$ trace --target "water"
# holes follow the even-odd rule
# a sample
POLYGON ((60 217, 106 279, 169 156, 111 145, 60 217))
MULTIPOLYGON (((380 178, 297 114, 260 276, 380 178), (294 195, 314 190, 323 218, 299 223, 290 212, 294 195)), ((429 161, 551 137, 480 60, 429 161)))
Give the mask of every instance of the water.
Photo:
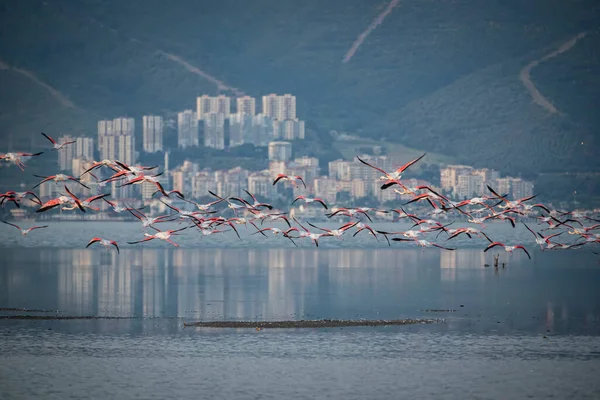
POLYGON ((355 238, 323 238, 320 249, 303 242, 296 248, 284 238, 252 236, 242 228, 243 241, 232 234, 202 238, 189 234, 175 238, 181 249, 162 242, 134 246, 124 243, 142 236, 137 223, 55 223, 45 232, 35 231, 23 239, 13 227, 0 227, 2 262, 0 269, 0 307, 43 311, 1 311, 0 315, 38 315, 128 317, 124 319, 56 320, 0 320, 0 398, 207 398, 412 398, 600 398, 600 344, 600 266, 589 248, 567 251, 540 252, 528 241, 527 231, 494 224, 487 231, 493 239, 526 243, 533 260, 522 253, 500 253, 506 268, 483 267, 494 255, 482 252, 485 241, 457 240, 458 250, 416 249, 410 244, 378 242, 362 232, 355 238), (291 320, 324 318, 355 319, 439 318, 440 323, 376 328, 285 329, 214 329, 183 327, 184 322, 207 320, 291 320), (119 240, 121 254, 101 248, 83 248, 94 235, 119 240))

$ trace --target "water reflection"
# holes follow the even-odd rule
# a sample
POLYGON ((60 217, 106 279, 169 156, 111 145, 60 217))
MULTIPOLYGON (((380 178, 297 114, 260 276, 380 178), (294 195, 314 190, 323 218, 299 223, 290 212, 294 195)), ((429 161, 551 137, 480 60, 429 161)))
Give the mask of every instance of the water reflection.
POLYGON ((131 316, 140 317, 174 317, 190 319, 258 319, 448 317, 448 329, 467 324, 505 324, 494 329, 553 331, 589 327, 596 329, 600 312, 600 294, 594 289, 600 275, 593 258, 577 252, 575 265, 591 267, 573 270, 553 256, 538 254, 535 263, 517 255, 510 258, 506 269, 484 268, 491 258, 477 249, 465 249, 449 252, 432 249, 291 249, 279 248, 255 249, 172 249, 144 248, 123 250, 120 254, 102 249, 30 249, 6 250, 6 263, 0 269, 0 307, 16 307, 57 310, 69 315, 131 316), (455 314, 431 315, 425 309, 458 309, 455 314))

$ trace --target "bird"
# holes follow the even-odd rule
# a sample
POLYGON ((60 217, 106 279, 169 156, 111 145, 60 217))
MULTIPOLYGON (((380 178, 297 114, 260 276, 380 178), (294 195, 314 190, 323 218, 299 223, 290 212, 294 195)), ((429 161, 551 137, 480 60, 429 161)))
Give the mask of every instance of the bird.
POLYGON ((3 160, 7 162, 11 162, 18 166, 24 172, 25 166, 22 160, 23 157, 30 157, 39 156, 45 152, 32 153, 22 152, 8 152, 10 153, 0 154, 0 160, 3 160))
POLYGON ((293 205, 296 201, 300 200, 304 200, 305 203, 308 204, 315 202, 321 204, 326 210, 328 209, 327 205, 323 199, 318 197, 314 198, 310 198, 302 195, 300 195, 295 198, 291 204, 293 205))
POLYGON ((505 251, 506 251, 511 255, 514 250, 519 249, 523 250, 525 252, 529 259, 531 259, 531 257, 529 253, 525 247, 521 245, 518 245, 508 246, 500 242, 492 242, 492 243, 488 245, 484 251, 485 252, 497 246, 503 247, 505 251))
POLYGON ((86 245, 86 249, 87 248, 94 243, 98 242, 99 244, 103 246, 108 250, 110 246, 114 246, 116 248, 118 255, 119 253, 119 249, 118 245, 116 241, 103 239, 98 237, 95 237, 90 240, 90 242, 86 245))
POLYGON ((22 236, 25 237, 32 231, 36 229, 47 228, 48 226, 49 225, 39 226, 34 226, 30 228, 26 229, 23 229, 17 225, 3 220, 2 222, 6 224, 14 227, 20 230, 22 236))
MULTIPOLYGON (((279 182, 280 181, 289 181, 294 182, 298 181, 302 182, 303 185, 305 189, 307 188, 306 184, 304 180, 301 176, 295 176, 283 174, 278 174, 274 180, 273 182, 273 186, 279 182)), ((298 187, 297 183, 295 187, 298 187)))
POLYGON ((382 190, 396 184, 403 186, 400 182, 401 177, 405 170, 419 161, 427 154, 425 153, 417 158, 405 164, 398 168, 393 172, 389 173, 380 168, 370 164, 363 160, 357 156, 357 159, 362 163, 384 174, 377 180, 385 181, 381 188, 382 190))
POLYGON ((48 201, 41 205, 41 207, 35 212, 38 213, 44 212, 61 205, 66 204, 75 204, 81 211, 85 213, 85 209, 82 205, 80 200, 68 189, 66 185, 64 187, 68 195, 62 195, 54 199, 48 201))
POLYGON ((137 241, 131 242, 126 242, 129 244, 135 244, 144 242, 156 239, 163 240, 179 248, 179 245, 171 240, 170 241, 170 237, 176 233, 184 230, 190 228, 187 226, 179 229, 171 230, 161 231, 153 227, 153 229, 157 230, 158 232, 154 234, 143 233, 147 238, 137 241))
POLYGON ((65 146, 69 145, 70 144, 76 143, 76 140, 68 141, 60 144, 56 142, 53 138, 43 132, 40 133, 53 144, 53 149, 52 147, 51 151, 55 151, 59 150, 65 146))
POLYGON ((79 177, 77 178, 63 174, 59 174, 48 176, 43 176, 37 175, 33 175, 39 178, 43 178, 43 180, 32 187, 35 188, 48 181, 52 180, 57 183, 60 182, 69 181, 67 180, 73 181, 78 183, 82 186, 88 189, 89 189, 89 187, 81 182, 79 177))

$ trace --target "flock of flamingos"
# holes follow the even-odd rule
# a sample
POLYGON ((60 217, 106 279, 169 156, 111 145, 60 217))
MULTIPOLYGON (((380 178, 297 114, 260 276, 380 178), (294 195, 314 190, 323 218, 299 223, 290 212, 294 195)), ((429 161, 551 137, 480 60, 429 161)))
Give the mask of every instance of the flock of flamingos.
MULTIPOLYGON (((368 207, 338 208, 331 212, 323 199, 298 196, 292 202, 316 203, 327 211, 326 217, 345 216, 350 220, 337 229, 325 229, 308 222, 311 231, 294 217, 290 219, 287 213, 271 212, 273 208, 270 204, 259 202, 253 194, 247 191, 249 200, 239 197, 221 197, 209 191, 215 200, 207 204, 201 204, 185 198, 183 193, 176 191, 166 191, 158 180, 161 173, 152 175, 150 171, 158 167, 127 165, 117 160, 104 160, 95 162, 78 177, 59 174, 48 176, 38 176, 42 179, 34 188, 47 181, 62 182, 66 194, 43 202, 32 190, 21 192, 9 191, 0 195, 0 205, 11 202, 18 208, 22 199, 28 199, 39 205, 38 214, 59 207, 63 210, 99 210, 91 204, 100 200, 108 203, 116 213, 128 212, 141 221, 143 229, 152 229, 153 233, 144 232, 144 239, 127 243, 136 244, 157 239, 179 246, 170 239, 186 230, 195 228, 205 236, 232 230, 240 237, 236 224, 252 225, 257 231, 251 234, 260 234, 266 237, 268 232, 289 239, 295 246, 298 239, 309 239, 318 247, 320 239, 324 237, 336 237, 340 239, 353 230, 352 237, 363 231, 377 239, 382 236, 390 246, 390 241, 415 243, 419 247, 436 247, 446 250, 455 250, 445 244, 434 243, 423 238, 429 234, 435 234, 436 242, 444 232, 445 243, 463 234, 471 239, 475 236, 489 243, 483 252, 499 246, 511 255, 516 250, 522 251, 531 259, 529 251, 521 244, 509 245, 490 239, 484 231, 486 221, 505 220, 515 228, 517 216, 538 219, 537 226, 530 226, 522 222, 531 233, 542 250, 561 249, 571 249, 600 242, 600 225, 599 220, 577 212, 553 210, 541 203, 531 204, 536 195, 510 200, 487 185, 490 194, 458 202, 454 202, 427 186, 407 187, 402 180, 402 176, 407 169, 423 158, 424 154, 391 172, 387 172, 358 158, 363 164, 380 172, 381 190, 391 188, 399 194, 408 194, 414 197, 404 205, 417 202, 427 202, 431 207, 431 211, 421 217, 407 212, 402 208, 390 210, 380 210, 368 207), (117 203, 108 199, 109 193, 96 195, 83 200, 74 195, 65 184, 69 181, 88 188, 79 178, 88 172, 96 179, 100 188, 113 181, 119 181, 120 187, 148 182, 157 186, 156 194, 169 198, 174 196, 195 206, 196 211, 185 211, 161 200, 173 213, 155 217, 147 216, 139 209, 117 203), (414 224, 408 231, 392 232, 376 230, 364 222, 372 220, 369 212, 394 213, 398 218, 410 220, 414 224), (478 225, 479 229, 472 227, 449 228, 433 218, 448 213, 456 213, 463 216, 468 223, 478 225), (176 220, 189 223, 181 229, 159 230, 155 225, 176 220), (214 208, 219 204, 228 205, 221 213, 232 209, 233 217, 215 216, 219 211, 214 208), (112 175, 105 179, 99 179, 93 172, 101 168, 110 170, 112 175), (264 227, 264 222, 282 220, 286 228, 264 227), (565 243, 559 243, 560 238, 571 234, 575 239, 565 243)), ((23 171, 27 159, 44 153, 11 152, 0 155, 0 159, 16 165, 23 171)), ((307 187, 301 176, 277 175, 272 185, 286 181, 307 187)), ((109 249, 113 245, 119 253, 119 244, 113 240, 93 237, 85 247, 97 243, 109 249)), ((58 143, 48 135, 41 133, 52 145, 51 151, 58 151, 75 142, 58 143)), ((26 229, 6 221, 1 221, 16 228, 25 236, 33 230, 48 227, 39 225, 26 229)))

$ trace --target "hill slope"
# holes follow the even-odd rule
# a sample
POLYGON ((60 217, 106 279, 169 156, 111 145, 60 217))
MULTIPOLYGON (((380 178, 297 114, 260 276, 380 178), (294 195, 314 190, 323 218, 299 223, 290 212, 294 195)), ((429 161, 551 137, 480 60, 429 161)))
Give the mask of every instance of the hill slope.
MULTIPOLYGON (((440 2, 435 0, 401 1, 369 35, 347 63, 341 62, 359 35, 383 12, 389 2, 350 0, 344 2, 256 0, 251 2, 182 0, 171 3, 155 0, 88 0, 73 2, 31 0, 27 2, 1 2, 0 57, 11 65, 31 71, 88 113, 86 128, 94 133, 96 116, 109 117, 158 113, 168 116, 184 108, 193 108, 197 94, 234 93, 231 87, 256 97, 271 92, 292 92, 298 97, 298 114, 323 136, 331 129, 355 132, 366 138, 386 138, 416 148, 444 153, 470 164, 499 168, 506 172, 529 174, 566 168, 576 171, 600 168, 591 155, 600 153, 598 141, 593 138, 600 122, 590 115, 591 101, 598 98, 598 75, 597 34, 593 32, 600 19, 598 2, 587 0, 566 3, 558 0, 502 1, 455 0, 440 2), (552 115, 534 103, 519 79, 520 69, 583 30, 592 33, 566 53, 538 65, 530 72, 534 82, 562 112, 552 115), (574 144, 585 141, 584 157, 574 144)), ((2 127, 25 133, 30 127, 14 112, 2 127)), ((73 111, 66 108, 56 113, 33 115, 38 121, 67 120, 73 111)), ((10 101, 3 86, 1 108, 10 101)), ((55 123, 67 129, 67 123, 55 123)))

